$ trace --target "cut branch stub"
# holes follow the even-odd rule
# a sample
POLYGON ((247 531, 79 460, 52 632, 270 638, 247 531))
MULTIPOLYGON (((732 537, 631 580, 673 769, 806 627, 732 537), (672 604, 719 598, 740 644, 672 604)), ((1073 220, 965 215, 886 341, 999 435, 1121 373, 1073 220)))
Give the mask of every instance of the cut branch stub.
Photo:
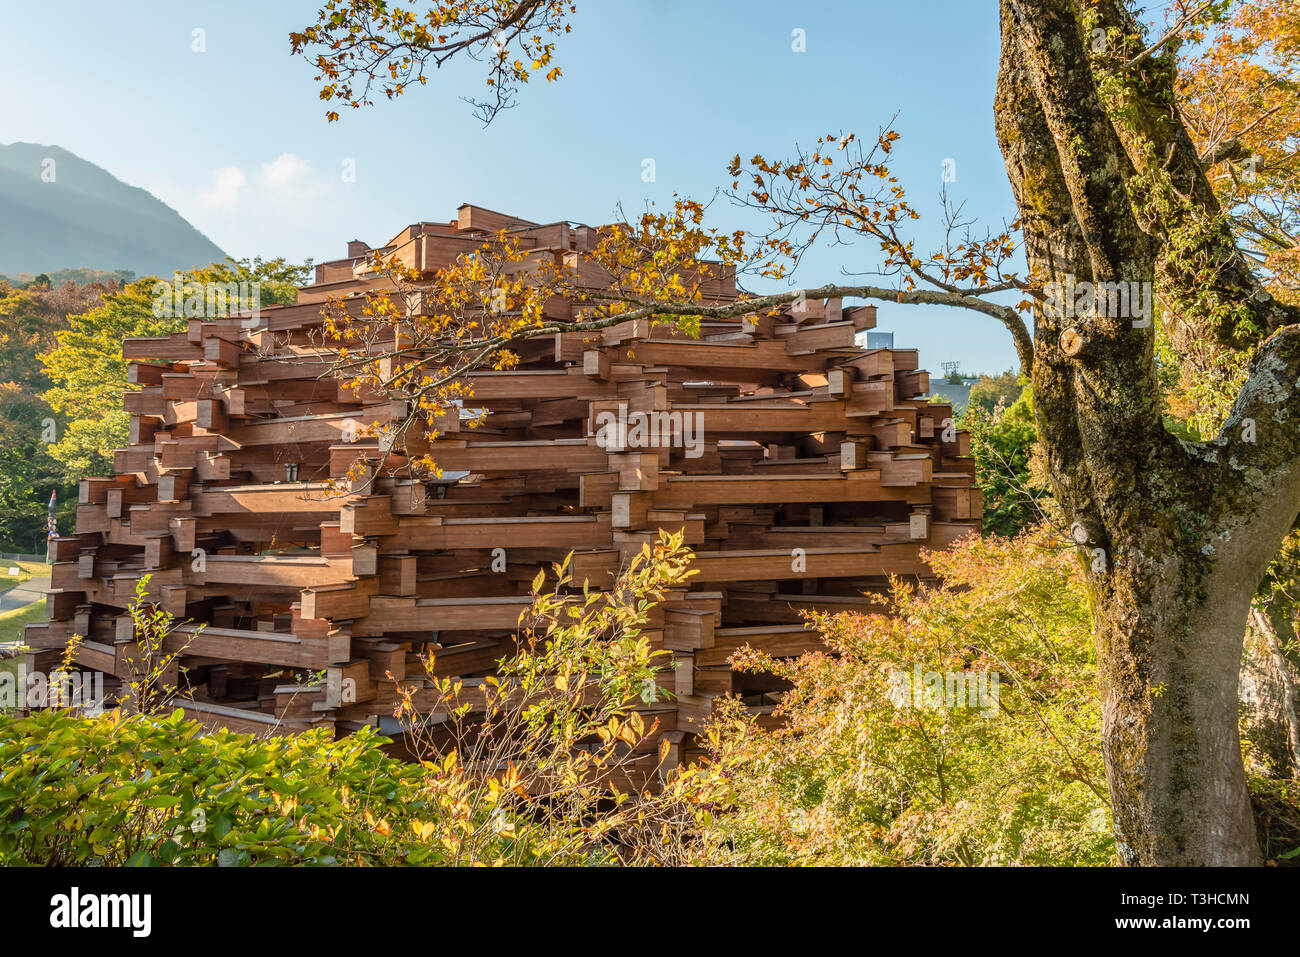
POLYGON ((1078 327, 1072 326, 1062 331, 1059 337, 1059 345, 1062 351, 1067 357, 1076 358, 1083 352, 1086 341, 1082 332, 1078 327))

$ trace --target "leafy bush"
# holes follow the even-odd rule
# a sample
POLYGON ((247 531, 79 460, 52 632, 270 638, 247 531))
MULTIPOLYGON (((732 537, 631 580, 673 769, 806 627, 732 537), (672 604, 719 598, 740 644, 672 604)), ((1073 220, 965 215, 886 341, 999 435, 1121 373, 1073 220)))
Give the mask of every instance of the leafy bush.
POLYGON ((518 653, 501 661, 498 675, 480 684, 437 677, 431 660, 428 687, 404 686, 399 709, 420 763, 402 762, 382 752, 388 741, 367 729, 334 742, 326 731, 260 738, 223 731, 208 734, 179 710, 160 716, 177 689, 162 682, 171 660, 160 650, 175 621, 145 600, 146 577, 131 608, 142 663, 118 709, 95 718, 50 709, 22 719, 0 718, 0 864, 97 865, 208 864, 595 864, 675 862, 683 859, 696 827, 707 821, 713 774, 702 767, 665 772, 663 787, 651 787, 666 749, 654 750, 658 727, 643 720, 635 707, 664 693, 656 680, 669 663, 641 632, 665 590, 686 582, 690 555, 680 535, 664 534, 646 546, 607 594, 573 584, 566 562, 556 567, 555 587, 543 594, 544 574, 533 583, 537 595, 518 636, 518 653))
POLYGON ((944 584, 916 590, 895 581, 886 614, 812 616, 832 650, 781 662, 744 648, 735 663, 786 679, 792 686, 777 711, 787 722, 775 732, 763 731, 733 703, 711 731, 711 742, 730 779, 729 814, 717 816, 704 855, 721 850, 758 864, 1108 864, 1115 860, 1099 745, 1100 708, 1087 597, 1074 552, 1051 545, 1043 532, 1012 539, 966 539, 951 550, 927 555, 944 584), (943 675, 997 672, 996 700, 981 709, 899 693, 901 675, 914 675, 919 672, 943 675))
POLYGON ((718 778, 714 767, 662 768, 669 746, 658 742, 658 720, 647 723, 636 709, 668 695, 658 682, 670 671, 670 653, 654 649, 643 631, 667 589, 684 585, 693 573, 682 533, 660 532, 657 542, 644 544, 609 593, 574 584, 567 559, 554 567, 553 587, 544 592, 542 571, 533 583, 535 598, 518 636, 518 653, 500 662, 497 675, 475 684, 439 677, 429 659, 427 688, 404 688, 397 712, 426 771, 421 787, 434 812, 416 826, 455 863, 532 864, 676 864, 686 861, 696 828, 707 821, 718 778), (448 721, 428 724, 428 714, 448 714, 448 721))
POLYGON ((1037 437, 1031 388, 1025 387, 1010 405, 999 404, 990 409, 973 401, 958 419, 957 425, 970 431, 972 455, 975 461, 976 483, 983 494, 984 506, 983 531, 987 534, 1016 535, 1043 519, 1046 513, 1055 511, 1031 468, 1037 437))
POLYGON ((409 780, 410 767, 384 755, 379 746, 385 741, 367 729, 336 742, 324 730, 296 736, 260 738, 221 730, 210 734, 178 710, 166 717, 109 712, 95 719, 50 709, 21 719, 0 718, 0 865, 317 864, 382 862, 394 857, 386 838, 365 819, 369 805, 382 803, 391 819, 419 809, 419 800, 409 780))

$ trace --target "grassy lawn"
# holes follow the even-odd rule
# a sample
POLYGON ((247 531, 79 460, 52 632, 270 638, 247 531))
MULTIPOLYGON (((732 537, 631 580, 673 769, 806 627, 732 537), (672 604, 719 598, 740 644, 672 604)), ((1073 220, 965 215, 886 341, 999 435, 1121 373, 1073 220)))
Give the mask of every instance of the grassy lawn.
MULTIPOLYGON (((0 642, 21 641, 23 637, 23 629, 26 624, 44 619, 46 614, 45 598, 28 605, 0 614, 0 642)), ((0 661, 0 672, 18 676, 18 659, 8 658, 0 661)))
POLYGON ((0 588, 36 577, 45 577, 50 575, 51 567, 48 563, 0 559, 0 588), (22 573, 19 577, 8 576, 7 571, 13 567, 21 568, 22 573))
MULTIPOLYGON (((24 633, 24 628, 27 624, 43 620, 46 615, 46 599, 41 599, 26 605, 0 614, 0 643, 16 641, 22 641, 24 633)), ((0 663, 1 668, 5 663, 0 663)))

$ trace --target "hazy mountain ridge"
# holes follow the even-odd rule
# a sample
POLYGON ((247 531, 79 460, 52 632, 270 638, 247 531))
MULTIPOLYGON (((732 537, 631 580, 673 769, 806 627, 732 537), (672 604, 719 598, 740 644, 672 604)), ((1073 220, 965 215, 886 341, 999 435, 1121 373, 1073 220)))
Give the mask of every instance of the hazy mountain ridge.
POLYGON ((100 167, 60 147, 28 143, 0 144, 0 274, 34 274, 72 268, 132 271, 138 275, 170 275, 172 271, 223 260, 226 254, 175 211, 144 189, 127 185, 100 167), (41 178, 47 158, 54 161, 54 182, 46 182, 41 178))

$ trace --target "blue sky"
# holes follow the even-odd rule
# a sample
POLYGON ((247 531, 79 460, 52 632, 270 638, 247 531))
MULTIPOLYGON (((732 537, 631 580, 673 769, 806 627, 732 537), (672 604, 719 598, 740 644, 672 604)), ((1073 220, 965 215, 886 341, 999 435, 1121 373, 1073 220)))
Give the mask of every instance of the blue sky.
MULTIPOLYGON (((59 145, 160 196, 232 255, 338 258, 351 238, 381 243, 411 221, 449 219, 465 201, 539 220, 608 221, 617 203, 633 214, 649 200, 664 204, 676 193, 705 198, 726 181, 724 167, 734 153, 785 156, 793 144, 845 129, 870 137, 897 113, 897 173, 923 218, 915 232, 922 249, 938 241, 937 204, 944 158, 957 163, 949 194, 994 229, 1014 212, 993 130, 992 107, 998 52, 997 11, 993 0, 932 0, 924 5, 862 0, 579 0, 572 31, 556 50, 564 79, 525 86, 518 106, 484 129, 458 97, 483 92, 478 68, 437 73, 426 87, 328 125, 308 64, 289 55, 288 32, 315 19, 315 0, 61 2, 10 6, 0 42, 0 142, 25 141, 59 145), (655 183, 641 179, 645 158, 655 159, 655 183), (796 28, 806 33, 806 53, 791 50, 796 28), (195 29, 204 30, 205 52, 193 51, 195 29), (344 162, 355 163, 355 182, 343 182, 344 162)), ((966 371, 997 372, 1015 364, 1010 339, 997 321, 964 311, 879 304, 880 329, 894 331, 896 345, 919 347, 923 365, 937 373, 943 361, 958 360, 966 371)), ((817 249, 794 278, 802 286, 837 280, 841 269, 870 270, 877 259, 874 245, 817 249)), ((729 229, 760 224, 720 199, 711 210, 712 223, 729 229)))

